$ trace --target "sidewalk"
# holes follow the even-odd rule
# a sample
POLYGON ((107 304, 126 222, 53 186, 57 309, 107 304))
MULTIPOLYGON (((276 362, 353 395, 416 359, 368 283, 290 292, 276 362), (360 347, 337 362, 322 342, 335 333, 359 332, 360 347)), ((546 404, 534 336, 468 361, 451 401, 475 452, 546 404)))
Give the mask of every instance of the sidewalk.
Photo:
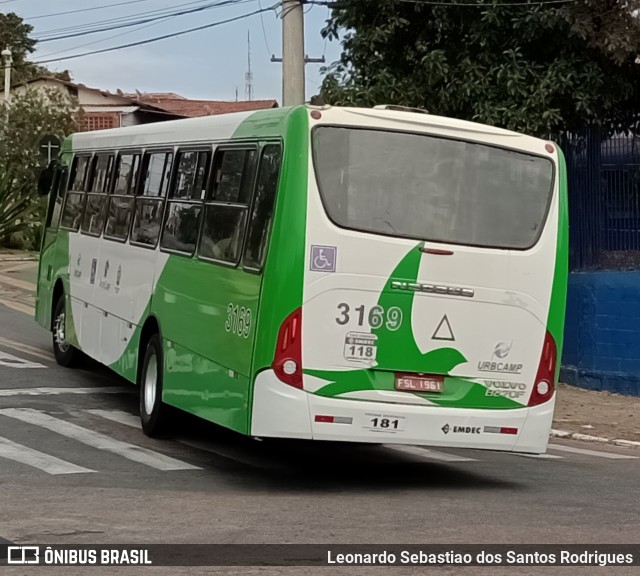
POLYGON ((553 425, 557 436, 564 437, 563 432, 568 432, 574 434, 574 439, 602 442, 608 441, 612 443, 625 445, 625 442, 617 442, 617 440, 636 442, 640 449, 640 397, 620 395, 602 391, 585 390, 564 384, 559 384, 557 391, 557 399, 553 425))
POLYGON ((36 253, 0 250, 0 304, 33 316, 34 312, 38 263, 36 253))
MULTIPOLYGON (((640 450, 640 397, 625 396, 597 391, 590 391, 562 384, 557 388, 557 400, 553 427, 555 436, 572 438, 587 441, 619 443, 634 442, 640 450)), ((37 254, 13 251, 0 251, 0 303, 33 317, 34 312, 37 269, 37 254)))

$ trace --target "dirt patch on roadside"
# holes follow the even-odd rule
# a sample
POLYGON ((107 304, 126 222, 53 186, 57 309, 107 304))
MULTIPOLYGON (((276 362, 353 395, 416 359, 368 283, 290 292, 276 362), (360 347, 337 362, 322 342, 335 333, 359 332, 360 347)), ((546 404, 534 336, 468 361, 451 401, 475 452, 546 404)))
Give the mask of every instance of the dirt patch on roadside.
POLYGON ((640 397, 619 395, 607 392, 586 390, 564 384, 560 384, 557 389, 557 396, 553 426, 556 429, 616 439, 640 441, 640 397))

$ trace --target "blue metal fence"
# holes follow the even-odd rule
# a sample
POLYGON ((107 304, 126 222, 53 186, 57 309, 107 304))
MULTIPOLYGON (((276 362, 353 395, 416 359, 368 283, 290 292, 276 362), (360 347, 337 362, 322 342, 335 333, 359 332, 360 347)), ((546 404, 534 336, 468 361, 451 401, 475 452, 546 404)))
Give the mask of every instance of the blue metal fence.
POLYGON ((603 269, 614 270, 640 269, 640 138, 631 134, 617 134, 605 138, 598 126, 590 126, 578 133, 573 133, 559 138, 559 143, 566 155, 568 174, 570 233, 570 269, 574 271, 603 269))

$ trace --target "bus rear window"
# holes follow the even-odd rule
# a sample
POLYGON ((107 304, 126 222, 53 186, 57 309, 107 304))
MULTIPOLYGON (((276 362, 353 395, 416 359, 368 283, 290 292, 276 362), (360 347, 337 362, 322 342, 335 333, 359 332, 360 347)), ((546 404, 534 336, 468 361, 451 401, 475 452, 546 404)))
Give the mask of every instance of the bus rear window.
POLYGON ((313 135, 313 144, 315 171, 324 206, 329 216, 338 226, 360 231, 439 242, 509 249, 527 249, 535 244, 543 227, 552 191, 553 165, 549 159, 477 143, 410 133, 328 126, 315 128, 313 135))

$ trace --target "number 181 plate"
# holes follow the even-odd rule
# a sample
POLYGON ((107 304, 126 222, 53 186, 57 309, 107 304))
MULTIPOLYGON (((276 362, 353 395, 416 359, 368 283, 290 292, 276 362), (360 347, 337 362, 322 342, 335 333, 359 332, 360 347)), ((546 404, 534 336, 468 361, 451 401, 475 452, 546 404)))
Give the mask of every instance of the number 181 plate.
POLYGON ((415 392, 426 392, 439 393, 443 391, 444 379, 444 375, 418 374, 408 374, 396 373, 395 382, 396 390, 415 392))

